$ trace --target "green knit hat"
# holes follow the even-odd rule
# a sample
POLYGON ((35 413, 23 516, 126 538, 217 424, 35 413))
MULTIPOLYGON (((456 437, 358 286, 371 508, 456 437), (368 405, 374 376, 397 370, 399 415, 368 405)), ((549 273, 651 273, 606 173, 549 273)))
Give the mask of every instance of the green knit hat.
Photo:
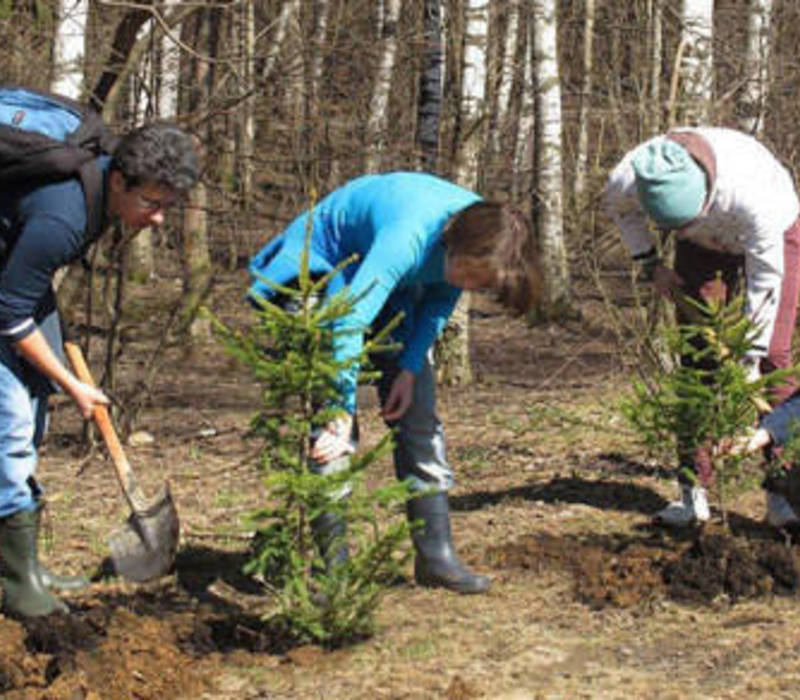
POLYGON ((707 193, 706 176, 704 171, 683 146, 667 138, 657 141, 644 144, 634 156, 632 162, 636 178, 638 198, 644 209, 660 228, 665 229, 679 228, 687 224, 701 212, 707 193))

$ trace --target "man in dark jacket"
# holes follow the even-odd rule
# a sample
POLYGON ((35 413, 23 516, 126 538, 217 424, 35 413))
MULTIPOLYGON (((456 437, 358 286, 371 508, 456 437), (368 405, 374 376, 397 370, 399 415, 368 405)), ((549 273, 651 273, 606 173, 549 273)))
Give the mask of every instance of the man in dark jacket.
MULTIPOLYGON (((87 223, 87 204, 79 178, 33 187, 0 191, 0 226, 6 249, 0 265, 0 557, 4 612, 19 616, 39 616, 68 609, 50 590, 80 587, 84 581, 51 575, 38 561, 37 540, 40 489, 33 476, 37 460, 37 450, 45 430, 47 397, 57 386, 73 399, 84 417, 89 418, 97 405, 109 403, 107 397, 98 389, 79 381, 64 365, 59 317, 51 283, 57 269, 79 258, 91 243, 87 223)), ((192 139, 176 126, 162 123, 140 127, 121 139, 112 156, 98 157, 104 180, 102 208, 105 228, 116 221, 130 232, 163 223, 165 211, 198 180, 198 160, 192 139)))

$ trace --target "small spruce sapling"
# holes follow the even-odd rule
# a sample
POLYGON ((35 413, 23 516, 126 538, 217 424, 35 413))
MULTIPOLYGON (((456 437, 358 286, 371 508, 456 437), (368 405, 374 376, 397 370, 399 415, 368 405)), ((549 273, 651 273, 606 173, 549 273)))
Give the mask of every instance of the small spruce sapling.
POLYGON ((257 528, 247 572, 260 578, 279 604, 272 620, 285 622, 298 638, 335 646, 372 634, 379 597, 390 581, 396 580, 409 559, 408 526, 403 518, 392 517, 410 495, 407 485, 400 482, 367 491, 363 479, 365 470, 391 449, 391 433, 387 433, 375 447, 353 455, 339 472, 322 476, 309 471, 310 435, 337 415, 341 397, 338 381, 341 370, 361 366, 360 380, 374 379, 377 373, 368 369, 368 354, 398 349, 387 339, 400 318, 368 337, 361 355, 344 361, 335 360, 332 349, 337 333, 363 333, 364 329, 332 330, 357 301, 345 290, 325 298, 325 290, 332 277, 356 259, 350 258, 317 280, 309 274, 308 253, 310 236, 308 231, 296 286, 273 285, 279 297, 260 301, 256 325, 236 333, 215 319, 216 332, 230 353, 249 368, 260 388, 261 405, 251 424, 251 433, 261 439, 260 461, 269 502, 252 515, 257 528), (322 514, 332 515, 347 522, 347 543, 334 539, 323 544, 315 540, 311 523, 322 514), (325 555, 347 545, 350 556, 338 558, 325 555))
MULTIPOLYGON (((715 489, 723 524, 727 526, 727 497, 733 485, 746 480, 748 462, 744 455, 732 454, 722 447, 756 424, 759 410, 768 409, 767 391, 770 387, 784 382, 797 371, 793 368, 773 372, 750 382, 747 366, 759 328, 746 312, 744 296, 738 296, 728 303, 712 301, 705 304, 686 297, 683 301, 698 310, 700 319, 697 323, 662 328, 667 348, 685 361, 644 381, 634 382, 633 397, 623 402, 623 412, 647 448, 663 457, 669 454, 700 455, 709 460, 715 477, 715 489)), ((687 469, 685 476, 693 481, 697 479, 694 472, 687 469)))

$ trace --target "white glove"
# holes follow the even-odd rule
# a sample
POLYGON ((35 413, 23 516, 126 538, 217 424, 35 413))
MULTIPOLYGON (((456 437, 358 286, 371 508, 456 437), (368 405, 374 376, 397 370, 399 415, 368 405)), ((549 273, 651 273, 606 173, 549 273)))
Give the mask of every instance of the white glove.
POLYGON ((749 384, 757 381, 761 378, 760 363, 760 357, 748 356, 742 359, 742 364, 746 371, 746 379, 749 384))
POLYGON ((346 415, 330 422, 320 431, 313 443, 310 456, 316 461, 324 464, 345 455, 354 453, 357 448, 351 439, 352 423, 352 416, 346 415))

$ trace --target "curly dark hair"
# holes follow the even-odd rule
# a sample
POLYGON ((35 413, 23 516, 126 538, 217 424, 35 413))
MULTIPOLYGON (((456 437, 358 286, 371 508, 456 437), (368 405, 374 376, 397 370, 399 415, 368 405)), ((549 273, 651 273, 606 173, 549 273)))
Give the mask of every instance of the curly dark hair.
POLYGON ((165 185, 180 193, 188 191, 199 179, 199 160, 193 137, 174 124, 165 122, 155 122, 135 129, 120 139, 112 157, 111 168, 120 171, 128 188, 151 182, 165 185))
POLYGON ((446 224, 442 235, 449 254, 482 260, 493 271, 495 280, 492 290, 500 303, 508 309, 519 314, 526 313, 542 301, 542 273, 539 251, 527 221, 522 213, 510 205, 491 201, 480 201, 470 205, 453 216, 446 224))

